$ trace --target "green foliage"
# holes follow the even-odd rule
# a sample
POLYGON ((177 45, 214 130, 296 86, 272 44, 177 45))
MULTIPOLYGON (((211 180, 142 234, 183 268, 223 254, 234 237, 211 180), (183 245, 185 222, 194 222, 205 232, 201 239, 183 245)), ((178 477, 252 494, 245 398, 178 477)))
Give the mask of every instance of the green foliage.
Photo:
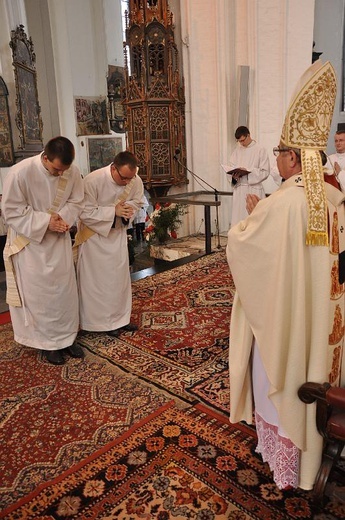
POLYGON ((164 205, 156 204, 155 209, 151 214, 145 232, 146 240, 151 242, 156 238, 158 242, 162 243, 166 242, 169 238, 177 238, 177 234, 176 232, 178 228, 182 223, 181 217, 188 212, 187 206, 178 204, 167 203, 164 205))

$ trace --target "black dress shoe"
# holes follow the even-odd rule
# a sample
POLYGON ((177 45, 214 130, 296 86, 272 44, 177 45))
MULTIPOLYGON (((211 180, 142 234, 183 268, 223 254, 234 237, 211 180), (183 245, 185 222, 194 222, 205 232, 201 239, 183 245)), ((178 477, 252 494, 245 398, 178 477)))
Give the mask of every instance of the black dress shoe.
POLYGON ((138 326, 132 323, 127 324, 126 326, 122 327, 122 330, 125 331, 134 332, 138 330, 138 326))
POLYGON ((81 347, 76 343, 73 343, 72 345, 64 349, 64 353, 65 352, 71 356, 73 358, 79 358, 81 359, 85 357, 85 354, 81 347))
POLYGON ((65 362, 65 360, 62 354, 61 350, 48 351, 44 350, 43 352, 45 356, 49 363, 56 365, 63 365, 65 362))
POLYGON ((109 336, 117 338, 120 335, 121 331, 120 329, 116 329, 108 331, 105 333, 109 336))

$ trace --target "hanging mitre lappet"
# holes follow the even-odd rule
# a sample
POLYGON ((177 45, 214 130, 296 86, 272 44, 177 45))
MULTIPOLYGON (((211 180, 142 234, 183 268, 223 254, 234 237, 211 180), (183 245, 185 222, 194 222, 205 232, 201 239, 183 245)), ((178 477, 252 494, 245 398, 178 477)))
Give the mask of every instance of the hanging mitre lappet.
POLYGON ((302 171, 308 207, 308 223, 306 241, 306 245, 328 245, 327 218, 327 206, 322 162, 319 150, 326 150, 332 120, 337 88, 336 81, 336 76, 333 66, 327 61, 324 65, 319 59, 304 73, 299 82, 296 89, 297 94, 294 95, 286 114, 281 137, 281 143, 288 148, 301 149, 301 157, 302 171))

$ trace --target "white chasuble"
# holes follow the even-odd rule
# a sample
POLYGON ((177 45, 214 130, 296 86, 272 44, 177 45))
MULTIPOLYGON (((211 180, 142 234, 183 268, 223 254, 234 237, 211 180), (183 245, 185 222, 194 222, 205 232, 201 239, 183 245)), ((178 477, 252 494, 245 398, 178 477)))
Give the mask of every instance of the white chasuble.
POLYGON ((237 290, 233 307, 230 331, 230 422, 246 421, 251 424, 253 415, 252 364, 252 346, 255 339, 269 385, 268 394, 259 398, 268 399, 277 411, 279 426, 286 435, 301 452, 299 478, 299 486, 304 489, 312 489, 321 460, 322 438, 317 432, 315 422, 315 405, 306 405, 299 400, 297 393, 300 386, 307 381, 339 383, 344 335, 344 286, 336 282, 341 223, 344 222, 344 195, 331 185, 326 184, 329 217, 330 247, 306 245, 307 217, 307 207, 302 178, 299 174, 284 182, 279 190, 265 200, 261 200, 251 215, 230 230, 228 236, 227 257, 237 290))

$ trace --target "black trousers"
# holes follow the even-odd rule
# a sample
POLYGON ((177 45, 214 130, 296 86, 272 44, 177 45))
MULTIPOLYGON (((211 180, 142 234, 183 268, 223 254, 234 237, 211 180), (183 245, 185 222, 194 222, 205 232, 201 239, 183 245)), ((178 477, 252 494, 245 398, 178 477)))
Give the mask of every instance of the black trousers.
POLYGON ((144 236, 145 224, 143 221, 143 223, 139 223, 135 224, 136 236, 137 241, 144 240, 144 236))

